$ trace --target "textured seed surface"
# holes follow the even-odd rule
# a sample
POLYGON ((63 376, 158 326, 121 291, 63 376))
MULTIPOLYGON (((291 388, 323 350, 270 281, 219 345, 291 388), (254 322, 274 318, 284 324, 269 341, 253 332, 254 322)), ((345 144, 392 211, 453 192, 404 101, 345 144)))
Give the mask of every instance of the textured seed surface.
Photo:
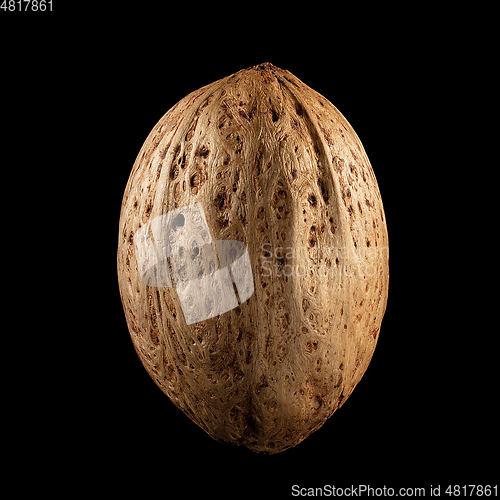
MULTIPOLYGON (((239 72, 189 94, 165 114, 150 133, 135 162, 124 195, 119 227, 118 272, 121 296, 130 333, 138 355, 151 377, 172 402, 215 439, 244 445, 255 451, 278 453, 299 443, 320 426, 343 404, 365 372, 375 348, 387 300, 388 284, 388 238, 382 203, 376 179, 360 140, 342 114, 327 100, 290 73, 267 63, 239 72), (213 240, 235 240, 246 244, 253 275, 254 293, 232 310, 193 324, 186 324, 176 287, 151 287, 142 282, 133 241, 137 231, 157 216, 200 202, 213 240)), ((195 252, 191 247, 180 252, 195 252)))

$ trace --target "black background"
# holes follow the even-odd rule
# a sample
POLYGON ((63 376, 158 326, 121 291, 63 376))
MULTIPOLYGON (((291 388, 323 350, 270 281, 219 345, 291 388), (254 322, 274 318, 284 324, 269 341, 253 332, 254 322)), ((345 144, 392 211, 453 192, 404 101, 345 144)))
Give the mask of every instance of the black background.
MULTIPOLYGON (((1 15, 0 23, 13 29, 5 43, 18 48, 4 57, 4 88, 13 93, 16 106, 8 137, 34 138, 43 137, 33 165, 35 179, 49 181, 40 194, 51 223, 61 228, 65 248, 74 249, 56 280, 76 274, 78 283, 58 290, 57 300, 63 343, 42 358, 50 379, 50 442, 58 464, 74 488, 106 493, 141 491, 141 497, 233 498, 244 493, 272 498, 290 498, 292 485, 309 486, 364 484, 397 487, 461 484, 493 484, 498 476, 492 456, 498 446, 496 374, 488 355, 491 333, 470 318, 476 311, 476 291, 463 285, 463 275, 472 271, 453 246, 465 247, 455 234, 468 223, 453 208, 460 196, 448 180, 450 169, 456 168, 449 156, 458 137, 452 137, 454 86, 464 52, 458 33, 440 39, 438 26, 428 19, 424 24, 385 24, 369 30, 326 14, 294 15, 289 21, 280 13, 257 10, 249 17, 238 11, 216 11, 212 18, 186 6, 178 13, 139 7, 91 13, 57 4, 51 19, 1 15), (390 287, 388 304, 375 354, 366 374, 346 403, 318 430, 297 447, 274 456, 260 455, 239 447, 217 443, 181 413, 153 383, 133 350, 121 304, 116 273, 116 252, 121 201, 130 170, 146 136, 165 112, 189 92, 237 71, 267 61, 288 70, 330 100, 341 111, 361 138, 377 178, 385 208, 390 244, 390 287), (72 223, 61 223, 65 214, 72 217, 72 223)), ((35 437, 45 443, 48 431, 36 426, 35 437)), ((59 480, 53 473, 44 479, 49 486, 59 480)))

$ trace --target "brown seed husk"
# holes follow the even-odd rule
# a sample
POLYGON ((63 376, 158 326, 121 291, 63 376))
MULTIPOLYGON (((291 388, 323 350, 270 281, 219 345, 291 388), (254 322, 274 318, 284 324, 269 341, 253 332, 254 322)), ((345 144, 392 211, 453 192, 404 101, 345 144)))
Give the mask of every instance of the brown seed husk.
POLYGON ((129 330, 138 355, 151 377, 172 402, 215 439, 243 445, 258 452, 277 453, 296 445, 321 426, 343 404, 362 377, 373 355, 386 305, 388 289, 388 238, 383 207, 375 176, 359 138, 342 114, 327 100, 289 72, 266 63, 239 72, 189 94, 166 113, 150 133, 135 162, 124 195, 120 220, 118 256, 119 287, 129 330), (187 325, 175 287, 156 287, 143 284, 137 263, 134 236, 137 230, 164 213, 200 202, 213 240, 233 240, 245 242, 252 266, 254 291, 250 298, 224 314, 187 325))

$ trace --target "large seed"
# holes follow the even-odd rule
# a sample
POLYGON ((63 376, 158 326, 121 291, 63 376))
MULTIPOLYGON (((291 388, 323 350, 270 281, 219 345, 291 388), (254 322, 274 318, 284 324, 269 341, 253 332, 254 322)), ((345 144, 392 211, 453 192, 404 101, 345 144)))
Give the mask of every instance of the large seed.
POLYGON ((382 202, 375 177, 361 142, 345 118, 329 101, 288 72, 267 63, 237 73, 191 93, 169 110, 153 129, 136 158, 124 195, 119 228, 118 271, 121 296, 133 344, 148 373, 172 402, 215 439, 244 445, 253 450, 276 453, 298 444, 326 421, 345 401, 363 375, 374 352, 388 295, 388 238, 382 202))

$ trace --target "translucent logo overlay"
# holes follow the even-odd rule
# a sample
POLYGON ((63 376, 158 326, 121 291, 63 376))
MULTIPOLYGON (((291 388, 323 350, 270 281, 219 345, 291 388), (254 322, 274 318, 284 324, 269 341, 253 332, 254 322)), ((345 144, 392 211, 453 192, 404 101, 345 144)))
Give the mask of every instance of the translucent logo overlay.
POLYGON ((185 320, 188 325, 219 315, 236 307, 248 299, 254 293, 254 284, 249 255, 245 244, 235 240, 216 240, 214 245, 201 204, 196 203, 167 213, 153 219, 139 229, 135 234, 134 238, 137 262, 142 282, 150 287, 170 287, 174 284, 180 301, 185 320))

